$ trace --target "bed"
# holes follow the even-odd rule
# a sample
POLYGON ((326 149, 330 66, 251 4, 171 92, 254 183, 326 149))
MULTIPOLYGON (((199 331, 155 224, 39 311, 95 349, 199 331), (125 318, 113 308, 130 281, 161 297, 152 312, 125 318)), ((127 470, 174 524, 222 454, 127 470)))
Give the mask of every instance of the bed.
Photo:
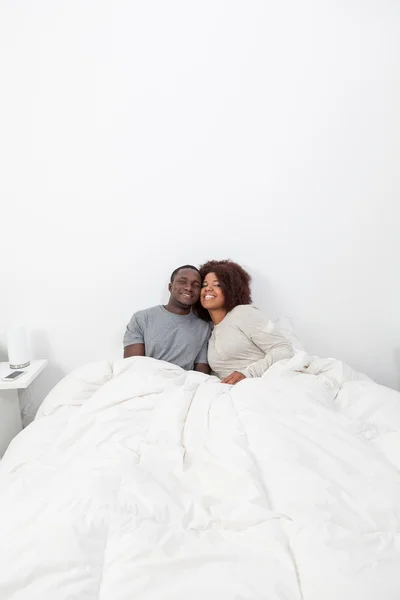
POLYGON ((315 358, 301 351, 293 359, 274 364, 261 379, 245 380, 233 387, 224 385, 214 378, 145 357, 90 364, 70 374, 54 388, 42 405, 34 422, 13 440, 0 465, 0 600, 133 600, 400 600, 400 393, 378 385, 337 360, 315 358))

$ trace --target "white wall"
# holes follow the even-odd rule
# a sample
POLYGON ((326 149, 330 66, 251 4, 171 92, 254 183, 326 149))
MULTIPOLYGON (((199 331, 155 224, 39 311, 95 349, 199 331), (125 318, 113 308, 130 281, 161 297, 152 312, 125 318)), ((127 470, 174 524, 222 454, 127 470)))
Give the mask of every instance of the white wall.
POLYGON ((0 6, 0 126, 0 195, 2 204, 1 251, 0 345, 8 323, 17 316, 31 327, 34 356, 50 358, 51 366, 33 388, 35 404, 63 374, 88 361, 120 355, 124 326, 133 311, 165 300, 169 272, 182 262, 199 263, 209 258, 232 257, 249 269, 254 277, 254 301, 271 316, 290 315, 310 352, 338 357, 387 385, 400 386, 399 192, 400 118, 399 3, 388 0, 221 1, 39 0, 35 2, 4 0, 0 6))

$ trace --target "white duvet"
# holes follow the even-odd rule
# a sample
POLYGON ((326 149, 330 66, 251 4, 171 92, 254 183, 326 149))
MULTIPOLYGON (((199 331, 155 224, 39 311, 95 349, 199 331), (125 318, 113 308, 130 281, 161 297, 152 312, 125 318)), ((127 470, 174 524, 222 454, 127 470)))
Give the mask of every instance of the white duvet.
POLYGON ((273 366, 262 379, 244 380, 234 387, 223 385, 216 379, 144 357, 92 364, 71 374, 55 387, 42 406, 35 421, 14 440, 0 464, 0 600, 400 600, 400 393, 377 385, 336 361, 311 358, 303 353, 273 366))

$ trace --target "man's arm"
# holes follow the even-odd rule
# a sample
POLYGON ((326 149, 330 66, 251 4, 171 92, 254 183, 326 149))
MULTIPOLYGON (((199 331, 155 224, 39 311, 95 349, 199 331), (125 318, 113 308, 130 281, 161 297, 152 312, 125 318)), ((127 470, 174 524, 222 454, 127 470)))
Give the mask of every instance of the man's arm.
POLYGON ((141 343, 135 343, 137 344, 132 344, 125 347, 124 350, 124 358, 127 358, 135 356, 145 356, 145 345, 141 343))
POLYGON ((128 358, 134 356, 145 356, 144 331, 143 312, 139 312, 134 314, 127 326, 123 340, 124 352, 124 358, 128 358))
POLYGON ((208 339, 208 335, 207 338, 204 342, 202 347, 194 362, 194 370, 202 373, 209 374, 210 372, 210 368, 207 362, 208 339))
POLYGON ((201 372, 206 374, 210 374, 210 368, 208 364, 204 363, 198 363, 194 365, 194 371, 196 371, 201 372))

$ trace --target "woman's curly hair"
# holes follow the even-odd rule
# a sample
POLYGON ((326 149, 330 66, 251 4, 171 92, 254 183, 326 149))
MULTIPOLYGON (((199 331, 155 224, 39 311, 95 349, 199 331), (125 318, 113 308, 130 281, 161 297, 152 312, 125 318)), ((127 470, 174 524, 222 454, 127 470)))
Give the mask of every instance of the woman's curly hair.
MULTIPOLYGON (((230 260, 211 260, 200 266, 200 273, 202 282, 208 274, 212 272, 217 275, 225 300, 225 307, 228 312, 239 305, 247 305, 252 303, 250 286, 251 280, 251 276, 238 264, 230 260)), ((210 317, 208 311, 201 306, 199 300, 194 309, 195 313, 204 320, 210 321, 210 317)))

